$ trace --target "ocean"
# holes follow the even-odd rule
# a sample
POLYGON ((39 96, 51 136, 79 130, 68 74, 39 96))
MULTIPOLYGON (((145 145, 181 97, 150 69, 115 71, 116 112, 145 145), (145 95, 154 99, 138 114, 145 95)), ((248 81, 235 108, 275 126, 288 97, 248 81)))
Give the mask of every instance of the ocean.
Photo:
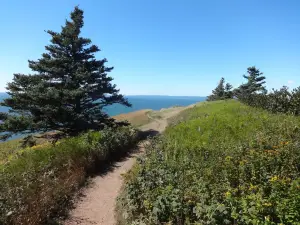
MULTIPOLYGON (((145 109, 159 110, 163 108, 166 108, 174 106, 187 106, 193 104, 197 102, 205 101, 207 97, 188 96, 190 97, 182 96, 152 96, 148 95, 144 96, 140 95, 135 95, 137 96, 125 96, 132 105, 132 107, 126 107, 119 104, 115 104, 105 108, 106 113, 111 116, 135 111, 145 109)), ((1 103, 2 99, 6 98, 9 96, 5 93, 0 93, 0 101, 1 103)), ((8 108, 0 106, 0 112, 8 112, 8 108)), ((15 139, 21 137, 21 135, 14 135, 11 139, 15 139)))
MULTIPOLYGON (((163 108, 166 108, 174 106, 187 106, 193 104, 197 102, 201 102, 206 100, 206 97, 190 96, 168 96, 146 95, 138 95, 134 96, 133 95, 129 96, 125 96, 132 105, 132 107, 126 107, 119 104, 116 104, 106 107, 105 110, 108 115, 113 116, 124 113, 127 113, 139 110, 146 109, 159 110, 163 108)), ((6 94, 6 93, 0 93, 0 102, 9 95, 6 94)), ((7 112, 8 108, 0 106, 0 112, 7 112)))

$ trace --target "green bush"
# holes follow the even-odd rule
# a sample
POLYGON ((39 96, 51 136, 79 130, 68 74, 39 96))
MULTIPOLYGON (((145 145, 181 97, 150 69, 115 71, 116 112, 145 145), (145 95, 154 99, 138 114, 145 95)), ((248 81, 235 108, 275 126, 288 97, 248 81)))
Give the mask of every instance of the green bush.
POLYGON ((100 165, 107 161, 111 160, 115 157, 118 157, 126 152, 138 141, 137 132, 133 129, 129 127, 122 127, 115 129, 106 129, 100 132, 89 132, 77 137, 69 138, 58 142, 54 145, 47 143, 37 146, 20 150, 17 154, 14 154, 10 160, 4 164, 0 165, 0 224, 18 224, 29 225, 44 224, 50 219, 53 214, 57 213, 64 208, 70 196, 84 181, 88 173, 93 171, 100 165))
POLYGON ((226 101, 222 101, 202 104, 186 111, 177 117, 177 121, 173 121, 174 125, 168 128, 163 137, 154 142, 147 150, 145 156, 139 159, 138 163, 126 177, 126 181, 120 202, 124 211, 122 215, 127 224, 250 224, 299 224, 300 216, 300 118, 282 114, 270 114, 265 111, 243 105, 237 101, 226 101))
POLYGON ((264 109, 269 111, 273 113, 284 113, 298 116, 299 114, 300 116, 300 87, 296 88, 291 91, 289 91, 287 87, 282 87, 282 88, 278 90, 274 90, 270 93, 269 94, 261 93, 260 94, 256 93, 248 95, 246 95, 240 98, 241 101, 248 105, 264 109))

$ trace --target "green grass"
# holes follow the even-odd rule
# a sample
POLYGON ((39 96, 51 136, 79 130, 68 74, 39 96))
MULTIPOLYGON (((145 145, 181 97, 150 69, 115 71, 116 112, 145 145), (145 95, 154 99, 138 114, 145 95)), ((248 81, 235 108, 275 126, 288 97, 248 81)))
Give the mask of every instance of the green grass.
MULTIPOLYGON (((0 142, 0 164, 2 164, 6 162, 21 150, 22 150, 22 139, 16 139, 7 141, 3 142, 0 142)), ((39 145, 44 143, 47 142, 47 139, 39 137, 39 138, 34 139, 36 140, 36 144, 39 145)))
POLYGON ((129 224, 159 224, 163 223, 174 224, 299 224, 300 218, 300 118, 281 114, 273 114, 243 105, 236 100, 205 103, 184 111, 171 121, 171 125, 160 139, 153 143, 147 150, 145 155, 127 176, 126 183, 119 203, 124 210, 125 220, 129 224))
POLYGON ((20 140, 9 140, 11 141, 1 142, 0 145, 0 164, 4 163, 9 157, 11 155, 15 154, 21 147, 20 140))
MULTIPOLYGON (((64 211, 70 197, 84 182, 87 175, 95 171, 100 166, 109 161, 121 156, 134 146, 138 140, 137 132, 130 127, 123 127, 115 129, 106 129, 100 132, 89 132, 76 137, 65 139, 58 142, 54 145, 46 142, 30 148, 20 149, 17 140, 2 144, 6 149, 10 149, 9 156, 5 163, 0 164, 0 224, 17 224, 30 225, 47 224, 54 214, 56 215, 64 211), (13 147, 16 147, 16 152, 13 147)), ((2 154, 2 158, 8 155, 2 154)))

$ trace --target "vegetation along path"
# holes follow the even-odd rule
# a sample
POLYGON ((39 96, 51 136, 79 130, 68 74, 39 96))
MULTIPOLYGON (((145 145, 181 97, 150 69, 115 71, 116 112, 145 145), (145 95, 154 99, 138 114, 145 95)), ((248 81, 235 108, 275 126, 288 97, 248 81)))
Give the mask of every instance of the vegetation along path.
MULTIPOLYGON (((94 224, 99 225, 115 225, 114 210, 117 196, 122 184, 122 174, 126 173, 134 164, 136 156, 140 154, 143 150, 144 142, 142 142, 136 151, 134 151, 131 155, 121 162, 118 162, 113 169, 105 174, 102 174, 93 178, 90 185, 83 190, 82 196, 75 204, 75 208, 70 213, 70 217, 63 223, 66 225, 70 225, 81 224, 90 225, 94 224)), ((150 131, 160 133, 165 130, 167 124, 167 119, 176 115, 186 107, 175 107, 173 108, 165 109, 158 111, 150 111, 149 116, 150 122, 147 124, 140 127, 141 131, 150 131)))

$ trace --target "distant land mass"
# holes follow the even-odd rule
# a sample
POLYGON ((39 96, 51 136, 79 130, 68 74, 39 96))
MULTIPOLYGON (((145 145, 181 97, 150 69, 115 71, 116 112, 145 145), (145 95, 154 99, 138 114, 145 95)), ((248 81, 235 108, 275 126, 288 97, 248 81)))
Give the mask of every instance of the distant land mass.
MULTIPOLYGON (((157 95, 128 95, 124 97, 126 97, 133 106, 129 108, 119 104, 115 104, 107 107, 104 109, 108 115, 113 116, 120 114, 127 113, 139 110, 146 109, 159 110, 163 108, 168 108, 174 106, 187 106, 193 104, 197 102, 201 102, 206 100, 206 97, 196 96, 179 96, 157 95)), ((3 99, 8 97, 8 93, 0 93, 0 103, 3 99)), ((8 108, 0 106, 0 112, 7 112, 8 108)))

